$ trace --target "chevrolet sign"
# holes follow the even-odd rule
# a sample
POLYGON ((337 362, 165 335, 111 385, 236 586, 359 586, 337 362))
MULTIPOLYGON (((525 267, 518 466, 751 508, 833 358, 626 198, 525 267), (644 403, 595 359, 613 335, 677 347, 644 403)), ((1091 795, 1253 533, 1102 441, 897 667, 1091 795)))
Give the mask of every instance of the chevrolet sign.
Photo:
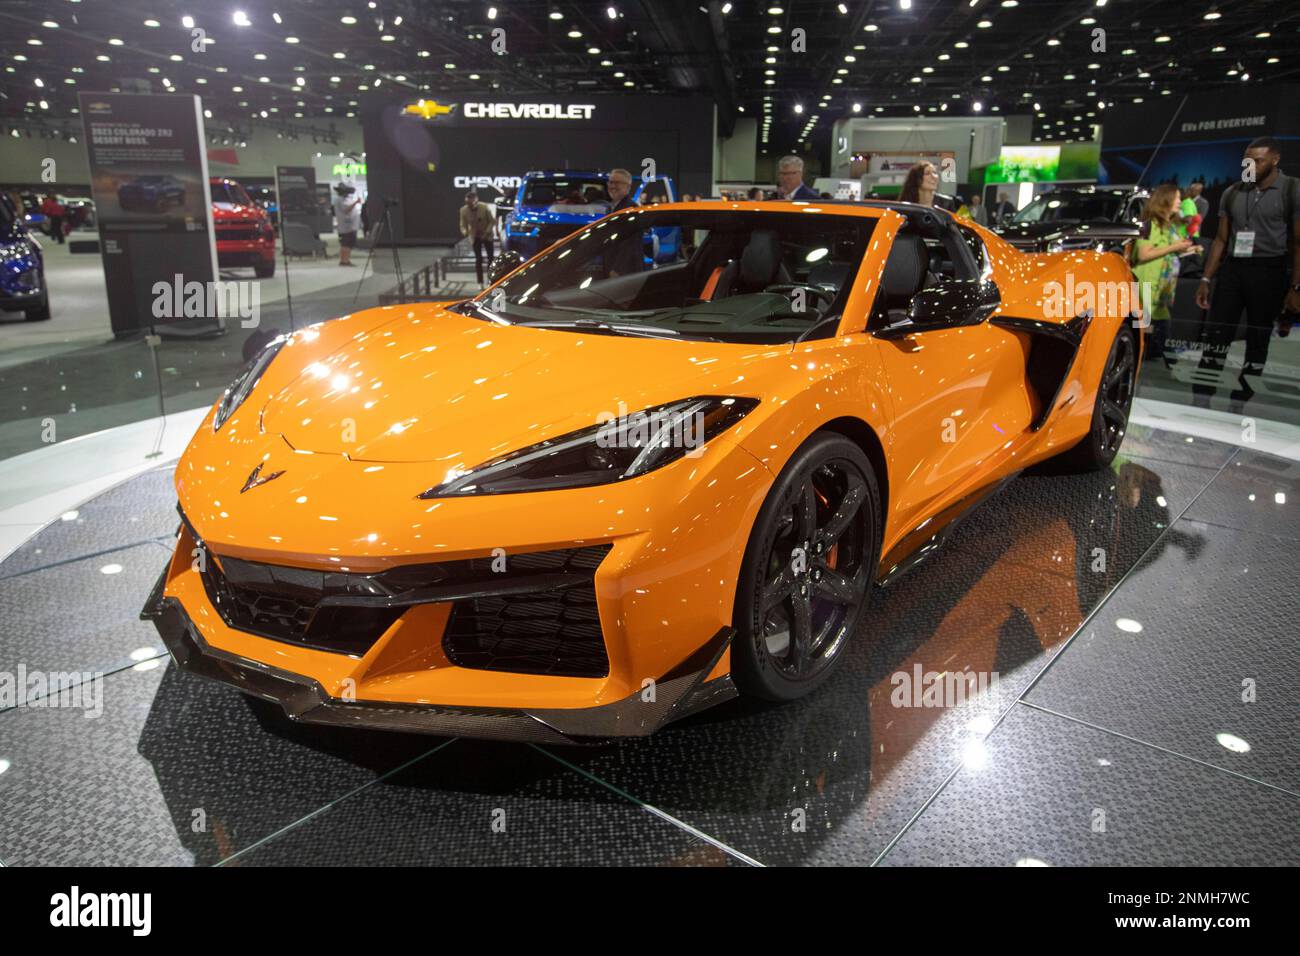
POLYGON ((468 102, 463 104, 463 116, 467 119, 519 119, 542 120, 591 120, 596 106, 574 104, 566 105, 550 103, 500 103, 468 102))
POLYGON ((523 181, 522 177, 516 176, 489 176, 485 175, 473 176, 458 175, 453 177, 453 184, 456 189, 480 188, 484 189, 491 188, 504 192, 516 190, 523 181))

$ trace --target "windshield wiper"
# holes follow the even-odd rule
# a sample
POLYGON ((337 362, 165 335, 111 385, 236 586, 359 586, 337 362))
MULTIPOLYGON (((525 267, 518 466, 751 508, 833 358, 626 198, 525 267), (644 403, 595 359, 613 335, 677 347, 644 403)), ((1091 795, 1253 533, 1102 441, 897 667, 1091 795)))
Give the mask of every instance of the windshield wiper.
POLYGON ((638 325, 615 324, 595 319, 580 318, 568 321, 546 320, 514 323, 524 327, 555 329, 573 329, 613 335, 624 335, 632 337, 661 338, 673 339, 680 338, 680 333, 672 330, 638 325))
POLYGON ((503 325, 513 325, 518 323, 490 310, 482 303, 474 299, 468 299, 461 303, 461 307, 472 309, 491 321, 503 325))

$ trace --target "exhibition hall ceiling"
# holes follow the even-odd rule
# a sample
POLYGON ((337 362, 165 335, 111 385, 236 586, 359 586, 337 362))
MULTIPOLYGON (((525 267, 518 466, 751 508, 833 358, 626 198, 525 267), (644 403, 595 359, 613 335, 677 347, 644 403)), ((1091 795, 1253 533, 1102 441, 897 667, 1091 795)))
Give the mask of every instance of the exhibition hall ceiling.
POLYGON ((669 0, 653 2, 427 2, 420 0, 9 0, 0 7, 0 132, 20 134, 76 119, 76 91, 176 91, 201 94, 217 136, 270 126, 282 135, 331 142, 330 121, 355 116, 361 92, 396 89, 437 96, 703 92, 714 98, 724 134, 741 115, 759 119, 761 146, 781 151, 825 136, 834 120, 848 116, 1033 114, 1036 136, 1087 139, 1108 110, 1210 87, 1294 80, 1299 73, 1300 5, 1269 0, 863 0, 856 2, 669 0))

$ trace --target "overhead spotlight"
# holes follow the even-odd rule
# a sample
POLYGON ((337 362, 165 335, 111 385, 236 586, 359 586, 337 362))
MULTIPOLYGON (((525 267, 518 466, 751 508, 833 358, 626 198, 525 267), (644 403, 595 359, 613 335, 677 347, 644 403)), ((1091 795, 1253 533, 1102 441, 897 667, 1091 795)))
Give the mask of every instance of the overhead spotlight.
POLYGON ((498 12, 496 7, 488 7, 487 14, 487 18, 490 20, 495 20, 498 12))
POLYGON ((972 108, 974 112, 982 112, 983 108, 983 105, 981 101, 976 101, 972 104, 972 108))
POLYGON ((247 14, 243 11, 235 11, 232 17, 233 24, 243 27, 251 26, 251 22, 247 14))
POLYGON ((182 24, 185 29, 193 29, 195 24, 194 17, 186 15, 181 18, 182 24))
MULTIPOLYGON (((613 5, 607 7, 606 12, 608 19, 614 20, 618 18, 618 12, 613 5)), ((730 3, 725 6, 729 7, 730 3)), ((725 9, 723 12, 727 12, 725 9)))

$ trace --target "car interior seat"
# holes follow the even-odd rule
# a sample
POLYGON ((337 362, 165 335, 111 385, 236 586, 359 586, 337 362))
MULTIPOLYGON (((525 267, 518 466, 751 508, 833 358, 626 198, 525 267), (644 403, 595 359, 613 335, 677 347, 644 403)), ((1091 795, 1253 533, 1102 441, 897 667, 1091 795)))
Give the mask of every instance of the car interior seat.
POLYGON ((779 235, 773 230, 756 230, 751 235, 739 259, 733 260, 726 265, 714 286, 713 299, 761 291, 771 284, 792 282, 791 277, 782 259, 782 248, 779 235))
POLYGON ((901 233, 896 236, 882 275, 881 294, 883 310, 907 309, 912 299, 924 286, 929 276, 930 254, 925 242, 919 235, 901 233))

